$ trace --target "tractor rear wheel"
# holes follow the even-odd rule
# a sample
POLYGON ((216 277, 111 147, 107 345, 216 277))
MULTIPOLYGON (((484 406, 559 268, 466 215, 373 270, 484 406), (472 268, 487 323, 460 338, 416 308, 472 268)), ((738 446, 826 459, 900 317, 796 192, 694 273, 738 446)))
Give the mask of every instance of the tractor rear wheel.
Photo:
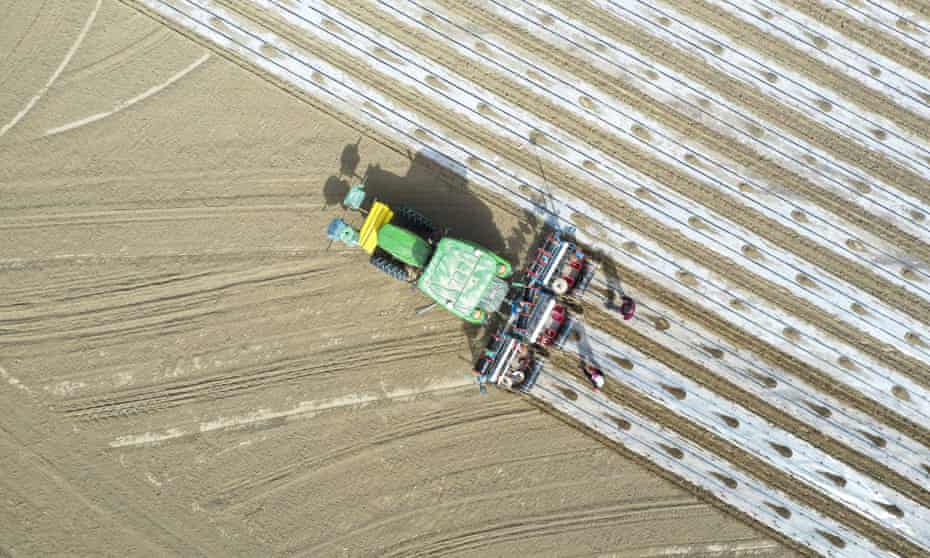
POLYGON ((417 210, 407 207, 401 207, 396 211, 395 216, 400 220, 402 225, 417 234, 425 238, 430 238, 435 234, 436 230, 430 219, 426 217, 417 210))
POLYGON ((388 254, 378 249, 370 258, 370 263, 381 271, 398 280, 406 282, 408 279, 408 275, 405 265, 397 261, 388 254))

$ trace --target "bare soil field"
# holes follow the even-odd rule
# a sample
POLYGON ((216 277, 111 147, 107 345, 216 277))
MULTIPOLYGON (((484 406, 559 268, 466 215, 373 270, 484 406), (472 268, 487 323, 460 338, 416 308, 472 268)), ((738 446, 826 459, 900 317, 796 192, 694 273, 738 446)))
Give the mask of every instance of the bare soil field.
POLYGON ((927 9, 914 0, 746 0, 453 1, 449 0, 83 0, 65 3, 13 1, 1 9, 0 50, 0 398, 4 509, 0 553, 22 555, 537 556, 922 556, 930 552, 930 77, 927 9), (328 242, 323 233, 349 186, 364 177, 377 198, 418 209, 450 231, 522 263, 546 227, 567 228, 601 266, 589 289, 569 302, 578 325, 564 346, 550 352, 538 384, 522 397, 495 390, 480 397, 469 369, 487 332, 438 311, 419 313, 429 299, 367 266, 365 255, 328 242), (603 391, 591 392, 580 369, 596 361, 609 379, 603 391), (622 292, 638 299, 638 316, 627 323, 614 310, 622 292))

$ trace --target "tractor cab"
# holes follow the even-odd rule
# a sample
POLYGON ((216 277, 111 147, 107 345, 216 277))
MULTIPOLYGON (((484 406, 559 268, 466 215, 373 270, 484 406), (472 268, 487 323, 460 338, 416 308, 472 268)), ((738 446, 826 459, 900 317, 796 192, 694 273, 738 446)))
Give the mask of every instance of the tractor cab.
POLYGON ((476 244, 463 240, 445 237, 439 241, 432 259, 418 280, 418 288, 445 309, 464 320, 473 323, 483 323, 502 305, 511 285, 505 280, 512 274, 510 263, 492 252, 476 244))

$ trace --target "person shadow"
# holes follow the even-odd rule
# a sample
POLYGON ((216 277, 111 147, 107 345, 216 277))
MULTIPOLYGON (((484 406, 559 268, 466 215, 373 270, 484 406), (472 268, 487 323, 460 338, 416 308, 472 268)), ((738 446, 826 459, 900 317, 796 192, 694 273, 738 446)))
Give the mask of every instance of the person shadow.
POLYGON ((605 308, 611 311, 619 312, 622 302, 622 298, 625 294, 622 283, 621 276, 614 262, 611 258, 602 255, 599 259, 600 263, 598 271, 604 277, 605 291, 606 291, 605 308))
MULTIPOLYGON (((485 191, 469 184, 467 167, 436 152, 428 149, 408 154, 409 164, 404 175, 397 174, 375 163, 369 164, 359 173, 358 166, 361 159, 359 143, 345 145, 340 158, 340 173, 327 178, 323 186, 325 207, 339 207, 351 185, 364 181, 368 195, 389 205, 393 208, 408 207, 416 210, 428 218, 444 235, 474 242, 508 259, 516 271, 524 265, 527 251, 536 242, 542 223, 533 213, 523 210, 516 216, 505 214, 506 206, 497 206, 499 220, 489 204, 494 204, 494 197, 485 191), (502 232, 498 221, 515 223, 502 232)), ((463 322, 461 327, 469 340, 472 362, 483 352, 486 339, 490 332, 488 327, 463 322)), ((423 307, 432 301, 423 295, 423 307)), ((431 311, 440 312, 444 310, 437 308, 431 311)), ((493 327, 494 319, 488 324, 493 327)))

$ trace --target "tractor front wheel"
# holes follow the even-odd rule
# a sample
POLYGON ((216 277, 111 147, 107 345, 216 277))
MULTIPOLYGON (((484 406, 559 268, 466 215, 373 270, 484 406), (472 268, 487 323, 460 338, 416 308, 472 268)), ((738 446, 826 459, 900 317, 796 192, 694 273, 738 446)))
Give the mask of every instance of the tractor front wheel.
POLYGON ((406 282, 408 279, 408 274, 405 266, 401 263, 396 261, 389 255, 378 250, 371 256, 370 260, 371 264, 381 271, 398 280, 406 282))

